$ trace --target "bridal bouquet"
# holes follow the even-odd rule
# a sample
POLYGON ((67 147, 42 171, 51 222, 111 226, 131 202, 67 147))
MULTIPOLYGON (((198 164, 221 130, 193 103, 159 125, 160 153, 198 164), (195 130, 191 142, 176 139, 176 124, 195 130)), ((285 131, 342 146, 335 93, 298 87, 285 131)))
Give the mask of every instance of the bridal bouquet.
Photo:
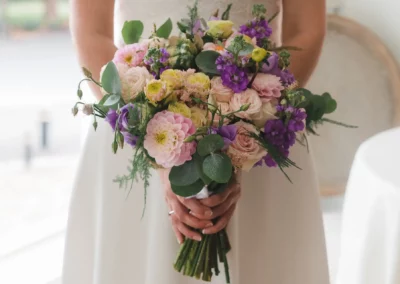
MULTIPOLYGON (((189 17, 178 22, 180 36, 171 36, 172 23, 170 19, 154 30, 148 39, 142 39, 143 25, 140 21, 125 22, 122 33, 126 45, 116 51, 114 59, 102 68, 100 83, 95 80, 89 70, 84 68, 85 79, 98 85, 104 93, 103 99, 95 104, 76 103, 73 109, 75 115, 80 111, 94 117, 94 129, 98 128, 96 119, 105 119, 111 126, 114 137, 112 149, 115 153, 126 144, 134 148, 134 155, 127 175, 115 178, 123 187, 140 178, 144 181, 145 191, 149 187, 150 168, 163 168, 170 169, 169 179, 174 193, 187 198, 199 198, 222 192, 233 178, 234 173, 239 170, 248 171, 257 166, 278 167, 285 173, 284 168, 297 166, 290 158, 290 149, 296 142, 307 145, 306 132, 315 134, 315 127, 324 122, 335 122, 323 116, 336 110, 336 101, 327 93, 316 95, 305 89, 298 88, 295 78, 289 70, 290 62, 290 48, 277 47, 269 39, 272 32, 269 24, 273 19, 266 19, 266 10, 263 5, 255 5, 253 9, 253 19, 234 30, 234 23, 229 20, 231 4, 220 17, 218 11, 207 20, 199 17, 197 3, 189 9, 189 17)), ((227 256, 230 246, 227 233, 224 229, 216 235, 204 235, 201 242, 187 239, 182 245, 174 265, 175 269, 189 276, 211 281, 212 275, 219 274, 219 262, 223 263, 227 283, 230 283, 227 256)), ((82 98, 82 92, 79 86, 77 95, 82 98)))

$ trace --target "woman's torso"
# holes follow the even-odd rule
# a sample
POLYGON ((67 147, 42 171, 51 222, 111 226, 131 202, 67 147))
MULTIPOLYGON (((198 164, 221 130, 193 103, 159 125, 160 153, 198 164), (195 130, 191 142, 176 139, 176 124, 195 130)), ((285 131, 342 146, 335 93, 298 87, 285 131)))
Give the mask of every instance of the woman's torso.
MULTIPOLYGON (((117 0, 115 8, 115 39, 118 46, 123 44, 121 33, 122 27, 125 21, 134 20, 141 20, 144 24, 144 28, 143 37, 147 38, 150 34, 154 23, 160 26, 168 17, 175 23, 182 18, 187 18, 188 5, 193 5, 194 1, 180 0, 117 0)), ((248 20, 252 18, 252 8, 254 4, 264 3, 267 9, 267 14, 271 16, 280 10, 281 14, 273 21, 272 25, 274 32, 272 36, 272 40, 279 45, 281 41, 281 29, 282 9, 281 0, 266 0, 262 1, 258 0, 199 0, 199 11, 200 17, 207 19, 218 9, 222 13, 229 3, 234 3, 230 13, 230 19, 234 22, 236 26, 243 24, 248 20)), ((177 33, 177 29, 173 30, 177 33)))

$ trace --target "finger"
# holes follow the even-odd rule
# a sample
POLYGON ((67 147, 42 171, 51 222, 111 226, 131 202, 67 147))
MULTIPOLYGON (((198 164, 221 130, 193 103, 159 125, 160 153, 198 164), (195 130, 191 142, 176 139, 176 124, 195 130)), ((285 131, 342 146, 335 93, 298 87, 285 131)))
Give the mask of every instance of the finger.
POLYGON ((202 216, 207 217, 211 217, 213 214, 212 210, 208 207, 202 204, 199 200, 195 199, 188 199, 181 197, 178 196, 178 199, 182 204, 196 215, 199 217, 202 216))
POLYGON ((184 236, 179 230, 174 222, 173 221, 172 227, 177 239, 177 240, 179 244, 182 244, 184 240, 184 236))
POLYGON ((197 241, 201 241, 202 238, 200 233, 197 232, 192 230, 187 226, 183 223, 178 220, 175 225, 177 229, 182 234, 186 237, 197 241))
POLYGON ((225 214, 232 206, 232 205, 237 203, 240 197, 240 193, 238 192, 233 194, 232 194, 227 198, 225 202, 218 206, 213 209, 214 214, 213 217, 214 218, 220 217, 221 216, 225 214))
POLYGON ((201 203, 212 208, 217 206, 225 202, 226 199, 233 193, 237 191, 239 191, 240 187, 239 184, 235 183, 234 183, 230 185, 229 185, 227 189, 223 192, 219 194, 214 195, 206 199, 200 200, 201 203))
POLYGON ((174 211, 174 215, 177 216, 180 221, 193 228, 200 229, 202 229, 213 226, 212 222, 208 220, 201 220, 196 217, 188 213, 186 206, 185 208, 177 199, 170 202, 172 203, 172 207, 174 211))
POLYGON ((233 204, 229 209, 217 222, 214 226, 207 228, 203 230, 203 234, 213 234, 217 233, 225 228, 229 222, 234 212, 236 205, 237 204, 233 204))

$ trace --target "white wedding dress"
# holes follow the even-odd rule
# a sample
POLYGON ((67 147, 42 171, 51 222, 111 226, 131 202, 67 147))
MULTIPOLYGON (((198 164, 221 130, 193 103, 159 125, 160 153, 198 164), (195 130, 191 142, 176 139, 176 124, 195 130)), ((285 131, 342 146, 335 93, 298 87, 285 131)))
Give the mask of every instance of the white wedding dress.
MULTIPOLYGON (((132 150, 127 147, 116 155, 112 154, 111 145, 113 137, 111 127, 101 122, 96 133, 90 129, 84 150, 71 202, 65 253, 63 284, 194 284, 200 281, 183 276, 175 271, 172 265, 179 247, 171 227, 158 175, 154 172, 147 198, 147 207, 145 215, 141 220, 143 205, 143 188, 141 183, 135 184, 129 196, 112 181, 117 175, 125 173, 132 150)), ((291 152, 291 158, 304 170, 292 169, 287 171, 293 181, 292 185, 278 169, 256 168, 243 176, 242 197, 228 229, 233 248, 229 255, 231 271, 231 284, 329 284, 323 228, 314 167, 310 156, 305 148, 296 145, 291 152)), ((121 45, 120 32, 124 20, 141 19, 145 24, 145 34, 149 34, 153 23, 162 24, 168 16, 175 22, 187 14, 186 6, 193 2, 182 0, 121 0, 116 6, 115 33, 118 37, 115 42, 121 45)), ((218 8, 224 10, 227 4, 233 2, 231 17, 236 23, 242 23, 251 17, 252 4, 262 2, 258 0, 199 0, 200 13, 206 17, 218 8)), ((281 9, 281 2, 265 1, 270 15, 281 9)), ((275 21, 275 41, 280 42, 280 16, 275 21)), ((224 272, 214 277, 212 283, 225 283, 224 272)))

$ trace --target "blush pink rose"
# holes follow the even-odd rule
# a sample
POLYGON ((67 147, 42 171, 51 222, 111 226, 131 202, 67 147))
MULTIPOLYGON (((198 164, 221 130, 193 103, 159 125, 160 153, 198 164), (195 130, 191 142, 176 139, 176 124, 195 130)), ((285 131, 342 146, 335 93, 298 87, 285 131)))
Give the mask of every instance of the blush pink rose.
POLYGON ((213 97, 216 102, 227 103, 230 101, 234 93, 232 89, 223 85, 221 77, 214 77, 211 81, 211 88, 210 93, 213 97))
POLYGON ((259 113, 262 106, 262 103, 258 93, 254 90, 252 89, 248 89, 243 92, 239 93, 235 93, 232 97, 230 101, 230 108, 234 111, 238 110, 243 106, 247 104, 250 104, 248 109, 247 110, 235 113, 235 116, 245 119, 251 119, 251 116, 256 114, 259 113))
POLYGON ((252 88, 258 92, 262 102, 268 102, 273 99, 276 98, 280 98, 281 96, 281 91, 285 89, 284 88, 281 82, 279 77, 271 74, 258 74, 255 79, 252 85, 252 88))
POLYGON ((258 161, 267 154, 266 150, 260 146, 258 142, 253 138, 249 136, 249 133, 254 133, 259 134, 259 132, 254 125, 241 121, 234 124, 237 128, 237 134, 235 139, 229 147, 227 151, 227 155, 231 158, 232 162, 235 167, 240 168, 245 171, 251 170, 258 161))

